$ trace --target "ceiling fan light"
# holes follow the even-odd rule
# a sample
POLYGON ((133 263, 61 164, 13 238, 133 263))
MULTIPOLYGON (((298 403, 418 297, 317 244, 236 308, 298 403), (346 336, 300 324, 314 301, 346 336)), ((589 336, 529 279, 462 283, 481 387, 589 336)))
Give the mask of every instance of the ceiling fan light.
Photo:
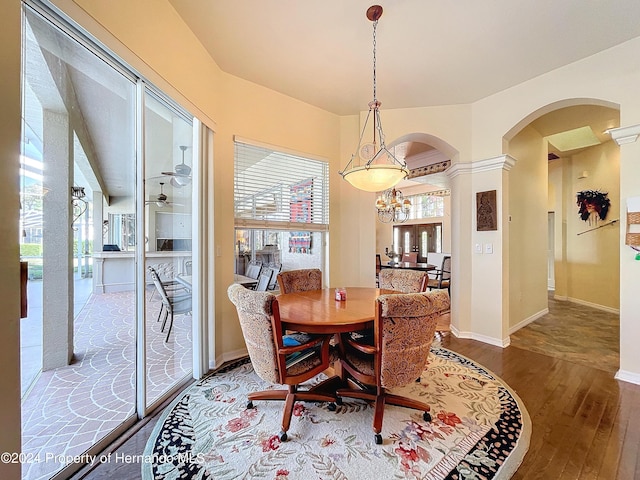
POLYGON ((174 180, 176 184, 181 187, 184 186, 189 185, 192 179, 186 176, 176 176, 172 178, 172 183, 173 185, 174 180))

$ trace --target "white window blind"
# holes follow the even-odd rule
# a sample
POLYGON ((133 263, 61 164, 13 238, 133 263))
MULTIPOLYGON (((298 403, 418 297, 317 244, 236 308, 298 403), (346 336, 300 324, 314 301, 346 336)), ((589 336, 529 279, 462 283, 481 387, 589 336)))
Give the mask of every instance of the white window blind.
POLYGON ((283 229, 287 230, 303 229, 307 231, 328 231, 328 163, 243 142, 236 139, 234 159, 234 207, 236 227, 283 229))

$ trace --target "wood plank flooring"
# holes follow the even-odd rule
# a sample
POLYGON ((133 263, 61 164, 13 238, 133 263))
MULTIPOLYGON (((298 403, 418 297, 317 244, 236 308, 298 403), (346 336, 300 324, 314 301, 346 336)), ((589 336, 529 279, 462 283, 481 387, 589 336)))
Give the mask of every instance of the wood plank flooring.
POLYGON ((513 479, 578 479, 629 480, 640 479, 640 386, 614 380, 611 372, 512 346, 503 349, 470 340, 461 340, 447 334, 442 341, 443 346, 481 363, 503 379, 522 399, 531 417, 533 428, 529 451, 513 479))
MULTIPOLYGON (((594 343, 583 334, 584 342, 573 342, 571 349, 558 343, 545 352, 544 347, 560 337, 554 328, 537 329, 550 332, 550 338, 539 337, 535 344, 501 348, 470 340, 458 339, 447 333, 441 339, 442 345, 482 364, 504 380, 523 401, 531 417, 533 428, 529 450, 513 479, 567 479, 629 480, 640 479, 640 386, 615 380, 613 376, 617 365, 604 368, 597 356, 617 356, 617 344, 612 341, 610 351, 593 353, 593 362, 583 353, 594 343), (566 352, 573 349, 575 356, 566 352)), ((95 470, 75 478, 104 479, 110 478, 129 479, 140 479, 140 465, 111 463, 98 466, 95 470)), ((561 303, 551 307, 565 309, 562 314, 554 312, 556 322, 583 324, 598 313, 589 308, 561 303)), ((119 454, 140 455, 159 414, 156 414, 147 425, 115 450, 119 454)), ((617 327, 607 326, 607 337, 617 327)), ((601 339, 603 331, 595 334, 601 339)))

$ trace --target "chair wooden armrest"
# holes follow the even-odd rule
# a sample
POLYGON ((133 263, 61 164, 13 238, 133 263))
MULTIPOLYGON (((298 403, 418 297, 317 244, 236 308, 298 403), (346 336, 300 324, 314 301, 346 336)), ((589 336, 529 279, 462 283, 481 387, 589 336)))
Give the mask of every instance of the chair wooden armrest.
POLYGON ((354 338, 347 337, 346 341, 349 346, 363 353, 368 354, 376 354, 377 350, 376 346, 367 344, 360 343, 353 339, 354 338))
MULTIPOLYGON (((299 345, 291 346, 283 346, 278 348, 279 353, 286 355, 300 351, 318 346, 325 342, 329 342, 333 335, 321 335, 319 336, 315 336, 308 341, 299 345)), ((279 341, 282 342, 282 340, 279 341)))

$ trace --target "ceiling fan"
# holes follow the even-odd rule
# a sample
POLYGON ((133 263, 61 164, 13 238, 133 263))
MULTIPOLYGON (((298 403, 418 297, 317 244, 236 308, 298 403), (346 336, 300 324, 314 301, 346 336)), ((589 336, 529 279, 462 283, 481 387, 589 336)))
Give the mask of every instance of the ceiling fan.
POLYGON ((174 171, 166 171, 162 172, 161 171, 162 175, 171 176, 171 185, 179 188, 188 185, 191 181, 191 167, 185 164, 184 157, 187 146, 178 146, 182 151, 182 162, 174 166, 174 171))
POLYGON ((182 206, 184 205, 172 202, 167 200, 167 195, 163 193, 164 182, 159 182, 160 186, 160 194, 158 194, 155 200, 149 200, 145 201, 145 205, 154 204, 161 209, 165 206, 182 206))

